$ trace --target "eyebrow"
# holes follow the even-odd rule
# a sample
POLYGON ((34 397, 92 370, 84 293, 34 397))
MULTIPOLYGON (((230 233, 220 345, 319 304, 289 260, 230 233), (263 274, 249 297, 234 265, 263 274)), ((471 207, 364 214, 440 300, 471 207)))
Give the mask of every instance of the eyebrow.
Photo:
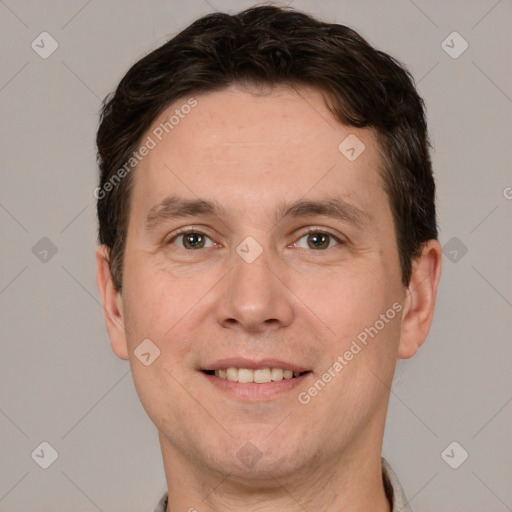
POLYGON ((334 219, 353 224, 359 228, 367 227, 371 222, 371 218, 369 214, 350 203, 339 197, 334 197, 323 200, 298 200, 290 204, 283 201, 279 206, 277 210, 276 219, 278 221, 288 216, 293 217, 320 216, 330 217, 334 219))
MULTIPOLYGON (((369 214, 339 197, 333 197, 323 200, 305 200, 301 199, 291 203, 283 201, 278 205, 275 215, 275 222, 277 223, 286 217, 294 217, 323 216, 350 223, 361 229, 367 227, 372 222, 369 214)), ((144 224, 147 231, 153 231, 162 223, 168 220, 196 216, 202 216, 229 217, 229 210, 216 201, 209 201, 202 199, 187 199, 176 196, 170 196, 165 198, 157 205, 151 208, 145 218, 144 224)))
POLYGON ((151 231, 155 229, 159 224, 167 220, 193 216, 206 216, 208 215, 220 217, 225 217, 229 214, 226 209, 216 201, 212 202, 200 199, 193 200, 181 198, 176 196, 170 196, 165 198, 157 205, 151 208, 147 214, 144 223, 146 230, 151 231))

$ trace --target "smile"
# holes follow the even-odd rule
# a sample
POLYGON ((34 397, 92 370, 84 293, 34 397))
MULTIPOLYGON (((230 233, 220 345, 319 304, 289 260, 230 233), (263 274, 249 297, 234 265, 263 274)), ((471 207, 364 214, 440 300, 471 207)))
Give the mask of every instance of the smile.
POLYGON ((291 369, 273 368, 268 368, 250 369, 244 368, 228 367, 228 368, 213 370, 206 370, 205 373, 223 379, 233 382, 246 383, 253 383, 262 384, 281 381, 285 379, 291 379, 299 377, 307 372, 295 372, 291 369))

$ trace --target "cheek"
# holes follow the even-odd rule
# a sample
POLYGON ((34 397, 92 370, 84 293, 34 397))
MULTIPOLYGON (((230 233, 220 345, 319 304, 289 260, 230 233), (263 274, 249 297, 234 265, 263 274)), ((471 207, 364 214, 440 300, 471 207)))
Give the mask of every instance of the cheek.
POLYGON ((148 264, 149 258, 144 258, 126 257, 124 270, 123 303, 128 342, 133 348, 144 339, 148 338, 155 342, 157 346, 162 347, 161 342, 164 328, 169 329, 173 319, 183 306, 179 303, 185 299, 168 282, 161 279, 148 264))
MULTIPOLYGON (((334 333, 321 339, 325 354, 320 379, 327 383, 325 391, 318 392, 311 388, 305 392, 315 394, 316 408, 330 411, 329 418, 341 418, 333 421, 333 432, 340 428, 339 421, 343 424, 347 431, 351 431, 354 418, 359 418, 363 421, 368 421, 376 409, 384 404, 392 378, 396 362, 398 343, 400 334, 401 304, 398 295, 393 293, 385 277, 379 272, 365 274, 364 280, 360 275, 354 275, 343 280, 324 283, 322 319, 334 333)), ((318 387, 323 388, 321 382, 318 387)))
POLYGON ((359 391, 362 399, 367 391, 374 385, 374 392, 378 394, 385 390, 376 375, 386 382, 391 378, 396 360, 400 331, 402 302, 396 283, 392 284, 379 265, 369 265, 365 268, 360 267, 352 272, 345 272, 331 279, 324 279, 311 299, 311 304, 316 303, 314 311, 328 328, 328 334, 319 338, 325 354, 324 362, 325 370, 331 369, 337 376, 332 390, 337 389, 343 396, 344 390, 350 389, 353 397, 345 396, 340 403, 346 400, 350 402, 359 391), (337 371, 332 367, 341 355, 343 361, 337 365, 337 371))
POLYGON ((141 341, 148 338, 154 342, 163 354, 159 361, 183 360, 193 347, 197 347, 197 332, 205 314, 211 309, 208 305, 209 291, 213 288, 219 277, 214 273, 199 273, 195 276, 174 274, 152 263, 151 258, 142 256, 137 259, 127 260, 125 268, 125 280, 126 286, 123 299, 128 343, 133 351, 141 341))
POLYGON ((304 297, 304 301, 331 329, 337 338, 341 340, 354 335, 363 328, 374 323, 393 303, 391 290, 381 267, 370 262, 363 265, 350 265, 324 276, 311 280, 305 279, 300 286, 302 290, 300 296, 304 297))

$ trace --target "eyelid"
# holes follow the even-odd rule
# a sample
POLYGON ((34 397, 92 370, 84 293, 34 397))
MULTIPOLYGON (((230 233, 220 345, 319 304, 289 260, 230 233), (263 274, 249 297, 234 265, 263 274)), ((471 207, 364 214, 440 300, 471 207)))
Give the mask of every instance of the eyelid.
POLYGON ((214 244, 218 246, 219 244, 213 240, 212 236, 205 232, 205 226, 186 226, 175 231, 164 238, 163 244, 166 245, 172 244, 173 241, 181 235, 189 233, 195 233, 203 235, 209 238, 214 244))
MULTIPOLYGON (((189 233, 197 233, 207 237, 217 246, 221 245, 215 242, 211 236, 204 232, 205 226, 192 226, 194 225, 181 228, 167 236, 164 240, 165 245, 171 244, 173 241, 181 235, 189 233)), ((293 245, 306 235, 313 233, 321 233, 329 235, 340 244, 344 244, 347 243, 346 239, 333 233, 328 229, 317 226, 308 226, 305 231, 301 231, 295 235, 296 239, 291 245, 293 245)))
POLYGON ((347 240, 343 237, 341 235, 337 235, 333 233, 328 229, 320 227, 312 227, 310 226, 300 235, 298 239, 299 239, 306 235, 313 233, 320 233, 329 235, 341 244, 347 243, 347 240))

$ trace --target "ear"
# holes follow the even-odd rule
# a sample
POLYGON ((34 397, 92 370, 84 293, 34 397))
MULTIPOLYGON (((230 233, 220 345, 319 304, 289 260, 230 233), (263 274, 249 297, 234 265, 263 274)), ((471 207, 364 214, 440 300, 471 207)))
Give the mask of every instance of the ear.
POLYGON ((110 269, 110 253, 107 245, 100 245, 96 251, 96 282, 100 294, 103 307, 105 321, 111 344, 114 353, 121 359, 128 359, 128 351, 125 328, 121 292, 116 289, 113 282, 110 269))
POLYGON ((401 336, 398 353, 398 358, 407 359, 414 355, 425 340, 430 329, 434 313, 437 290, 441 274, 442 258, 442 249, 440 243, 436 240, 430 240, 423 245, 421 255, 413 261, 411 278, 406 293, 406 297, 402 319, 401 336))

